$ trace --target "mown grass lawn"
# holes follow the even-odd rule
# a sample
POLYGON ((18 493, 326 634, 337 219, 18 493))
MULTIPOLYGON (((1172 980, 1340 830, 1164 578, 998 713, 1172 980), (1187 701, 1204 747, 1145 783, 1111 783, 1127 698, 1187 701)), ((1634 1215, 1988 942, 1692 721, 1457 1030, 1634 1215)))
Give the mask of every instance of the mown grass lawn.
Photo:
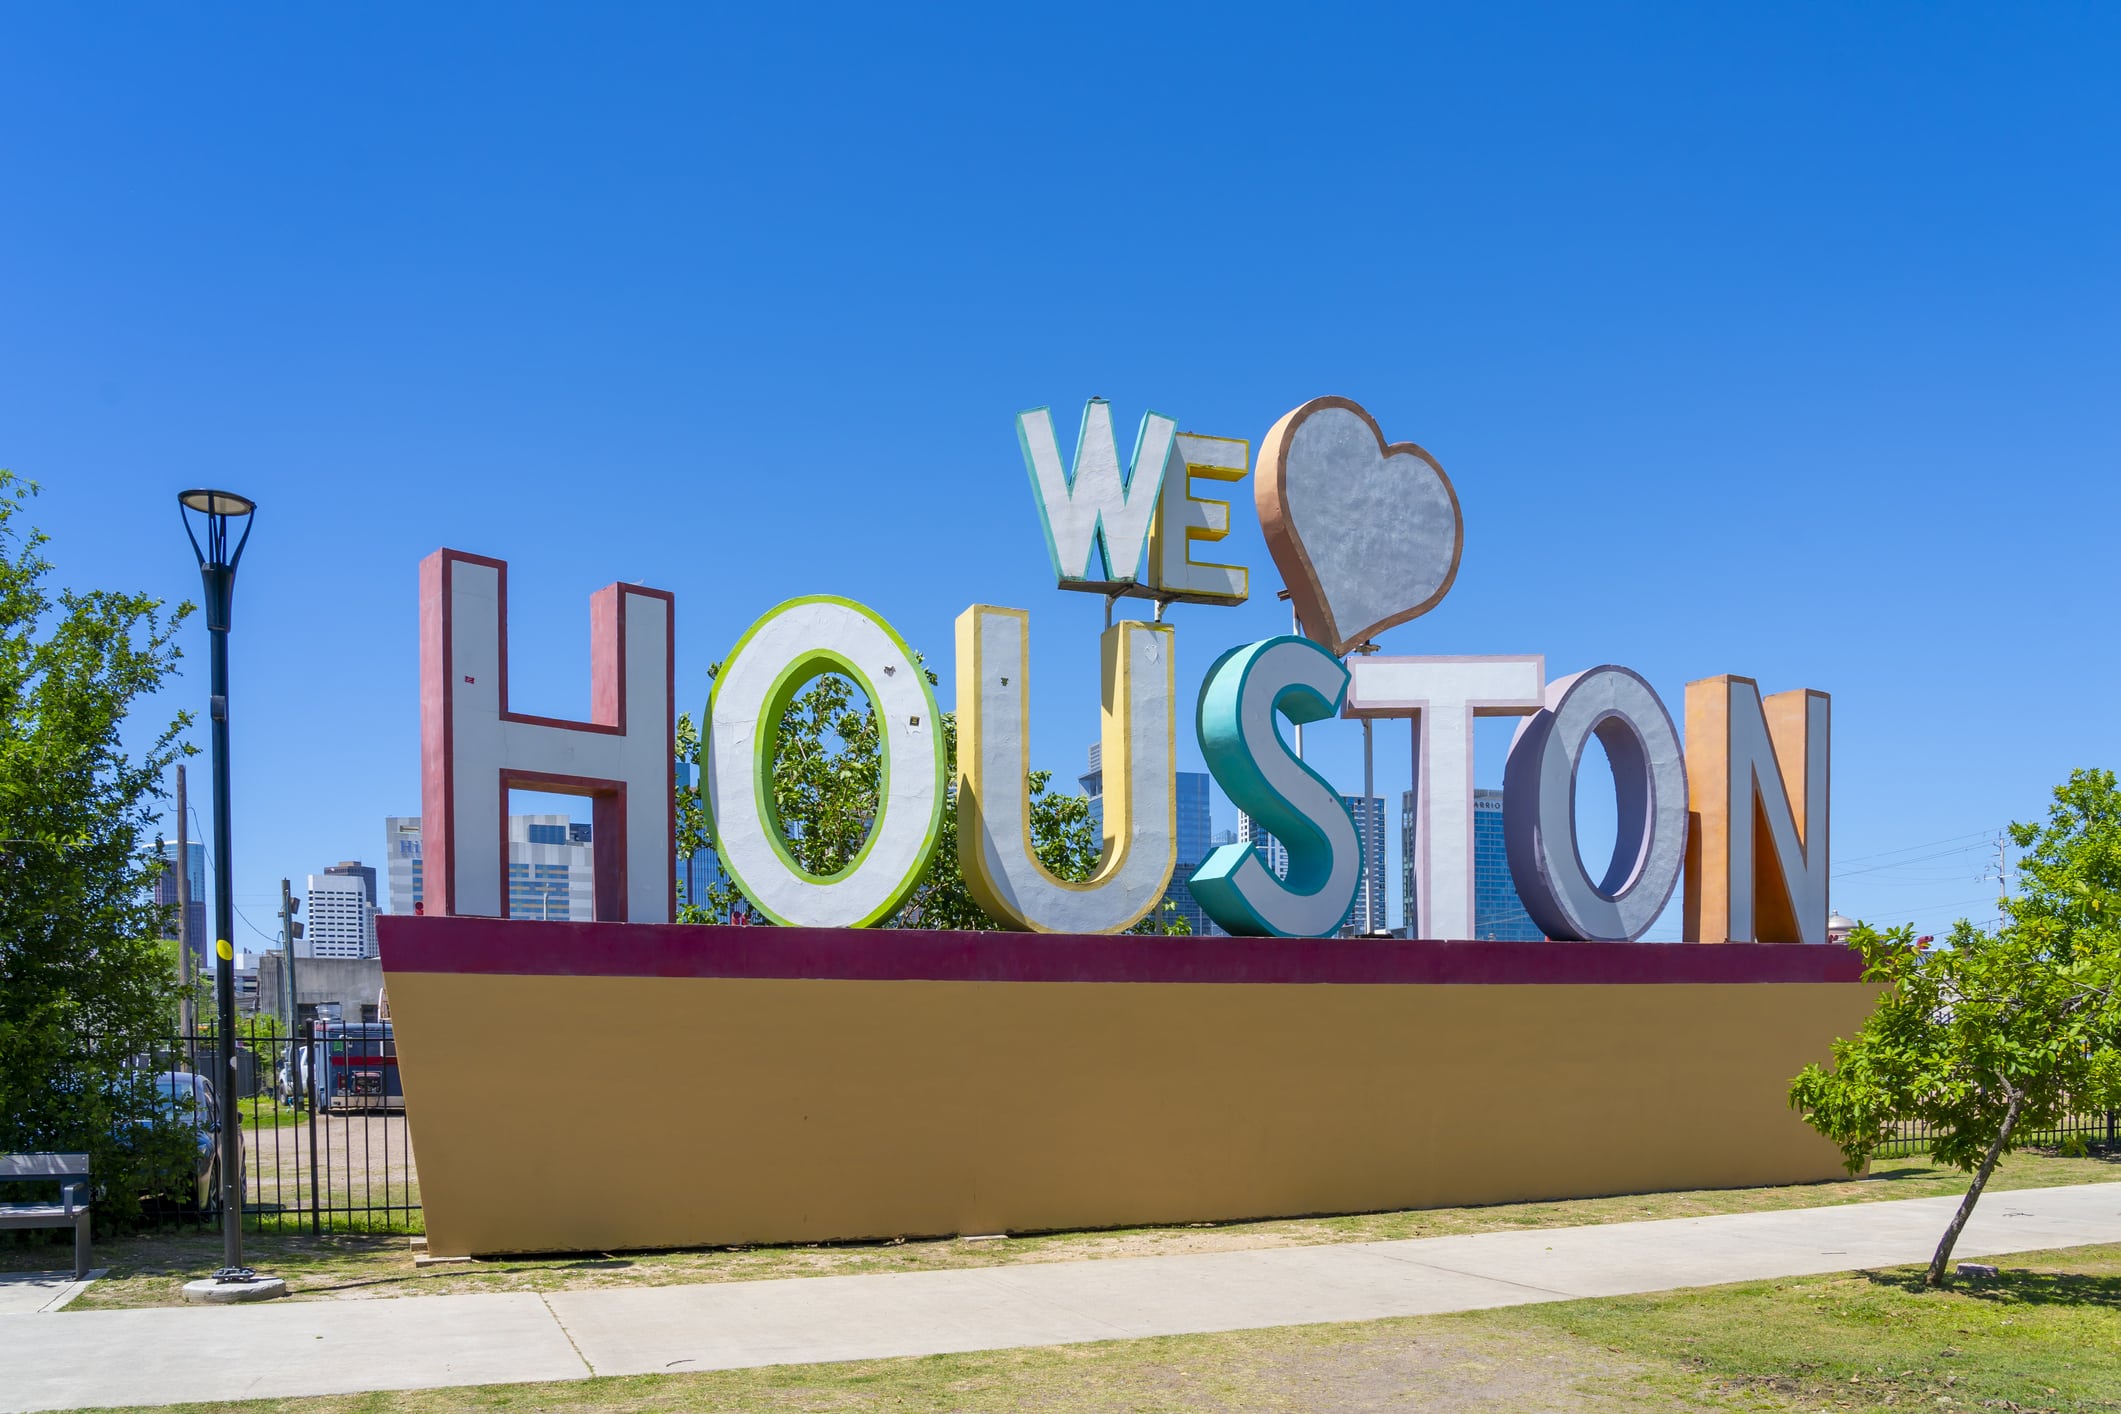
POLYGON ((1211 1411, 1402 1409, 1434 1414, 1509 1414, 1547 1410, 1681 1414, 1710 1410, 1999 1410, 2070 1414, 2121 1410, 2121 1245, 2029 1254, 2004 1260, 1999 1280, 1925 1291, 1916 1267, 1433 1317, 898 1360, 355 1396, 182 1406, 238 1414, 354 1414, 358 1411, 547 1410, 576 1414, 616 1411, 1211 1411))
POLYGON ((1924 1289, 1920 1267, 1853 1273, 1516 1309, 1504 1321, 1516 1329, 1544 1330, 1559 1338, 1617 1349, 1653 1365, 1652 1386, 1682 1397, 1708 1390, 1727 1397, 1770 1396, 1799 1408, 1892 1409, 2121 1410, 2121 1246, 2110 1245, 1992 1259, 2002 1270, 1997 1280, 1959 1281, 1949 1290, 1924 1289))

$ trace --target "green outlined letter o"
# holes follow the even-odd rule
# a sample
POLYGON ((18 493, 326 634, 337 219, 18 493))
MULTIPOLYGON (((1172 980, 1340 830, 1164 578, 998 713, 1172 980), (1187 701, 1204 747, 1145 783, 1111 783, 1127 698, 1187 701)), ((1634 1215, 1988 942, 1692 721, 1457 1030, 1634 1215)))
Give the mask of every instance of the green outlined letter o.
POLYGON ((833 596, 811 596, 787 601, 762 616, 739 640, 716 679, 707 708, 706 797, 721 864, 748 900, 777 924, 800 927, 864 927, 891 917, 924 876, 939 837, 944 795, 944 737, 935 698, 918 661, 887 622, 865 606, 833 596), (780 720, 798 693, 825 673, 842 673, 860 686, 880 720, 878 812, 859 851, 845 867, 828 877, 808 873, 791 857, 773 806, 773 756, 780 720))

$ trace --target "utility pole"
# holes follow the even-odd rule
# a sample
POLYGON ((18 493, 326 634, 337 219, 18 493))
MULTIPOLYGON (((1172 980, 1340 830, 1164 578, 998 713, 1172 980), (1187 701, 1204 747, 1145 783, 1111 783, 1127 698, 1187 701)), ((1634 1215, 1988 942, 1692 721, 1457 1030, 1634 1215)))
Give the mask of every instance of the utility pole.
POLYGON ((1373 719, 1366 716, 1362 719, 1364 760, 1363 827, 1362 833, 1363 863, 1362 873, 1364 932, 1366 937, 1375 933, 1378 927, 1373 908, 1373 886, 1375 881, 1371 878, 1373 862, 1382 862, 1382 840, 1371 838, 1376 832, 1372 827, 1380 822, 1372 820, 1372 801, 1374 797, 1374 774, 1373 719))
POLYGON ((295 919, 295 915, 300 909, 302 901, 292 898, 290 880, 282 878, 282 900, 280 912, 284 950, 285 969, 287 976, 288 1030, 290 1037, 296 1032, 299 1010, 295 974, 296 943, 304 934, 303 924, 295 919))
MULTIPOLYGON (((1402 855, 1416 855, 1425 839, 1427 827, 1422 814, 1421 790, 1422 720, 1419 710, 1410 714, 1410 766, 1409 785, 1406 799, 1411 802, 1415 828, 1411 838, 1402 827, 1402 855)), ((1414 859, 1409 859, 1403 873, 1408 897, 1402 899, 1408 938, 1424 936, 1418 910, 1420 901, 1416 893, 1415 883, 1417 876, 1414 859)))
MULTIPOLYGON (((1293 636, 1302 637, 1304 632, 1300 616, 1293 602, 1293 595, 1290 590, 1284 589, 1277 592, 1277 598, 1291 603, 1291 631, 1293 636)), ((1299 723, 1291 723, 1294 755, 1300 762, 1303 758, 1304 746, 1303 724, 1299 723)))
POLYGON ((177 886, 180 999, 180 1030, 188 1045, 195 1032, 194 1000, 196 940, 193 936, 190 915, 191 904, 189 871, 188 810, 185 767, 181 763, 176 766, 176 808, 178 816, 177 845, 177 886))
MULTIPOLYGON (((1381 931, 1381 922, 1376 915, 1374 901, 1383 888, 1380 877, 1383 855, 1382 820, 1373 816, 1372 803, 1375 797, 1373 719, 1365 715, 1362 719, 1363 735, 1364 775, 1361 840, 1363 853, 1361 878, 1364 936, 1369 937, 1381 931)), ((1367 641, 1353 650, 1356 655, 1374 654, 1379 650, 1374 641, 1367 641)))

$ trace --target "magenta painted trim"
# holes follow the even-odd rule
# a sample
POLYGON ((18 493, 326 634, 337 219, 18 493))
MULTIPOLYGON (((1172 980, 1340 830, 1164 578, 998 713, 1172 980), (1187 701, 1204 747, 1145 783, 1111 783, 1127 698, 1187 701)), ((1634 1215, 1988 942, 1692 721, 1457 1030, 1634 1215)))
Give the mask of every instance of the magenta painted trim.
POLYGON ((386 973, 941 981, 1256 984, 1602 985, 1611 984, 1845 983, 1860 980, 1861 958, 1846 947, 1728 943, 1692 944, 1430 941, 1348 939, 1196 938, 595 923, 394 915, 378 919, 379 946, 386 973))

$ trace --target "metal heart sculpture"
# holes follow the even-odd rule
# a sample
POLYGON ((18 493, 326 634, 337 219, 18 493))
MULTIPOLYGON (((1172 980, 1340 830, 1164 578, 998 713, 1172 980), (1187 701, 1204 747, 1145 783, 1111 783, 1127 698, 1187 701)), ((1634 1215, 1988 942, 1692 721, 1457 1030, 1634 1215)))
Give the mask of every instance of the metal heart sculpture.
POLYGON ((1410 442, 1387 444, 1378 424, 1360 405, 1346 398, 1321 396, 1280 417, 1263 439, 1255 479, 1255 499, 1265 539, 1307 634, 1340 656, 1382 630, 1418 617, 1438 605, 1453 585, 1463 547, 1463 520, 1454 488, 1442 468, 1422 447, 1410 442))

